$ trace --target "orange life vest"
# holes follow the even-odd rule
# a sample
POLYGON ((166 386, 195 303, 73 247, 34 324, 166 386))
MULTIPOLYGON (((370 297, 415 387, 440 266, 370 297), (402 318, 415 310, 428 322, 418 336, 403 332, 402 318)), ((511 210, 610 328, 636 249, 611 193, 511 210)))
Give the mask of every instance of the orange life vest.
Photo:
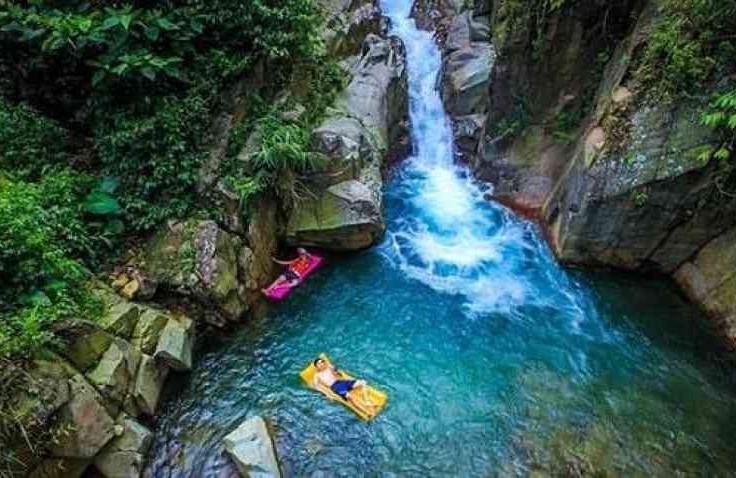
POLYGON ((292 263, 290 267, 291 270, 300 276, 302 276, 308 271, 310 266, 310 262, 307 256, 301 256, 292 263))

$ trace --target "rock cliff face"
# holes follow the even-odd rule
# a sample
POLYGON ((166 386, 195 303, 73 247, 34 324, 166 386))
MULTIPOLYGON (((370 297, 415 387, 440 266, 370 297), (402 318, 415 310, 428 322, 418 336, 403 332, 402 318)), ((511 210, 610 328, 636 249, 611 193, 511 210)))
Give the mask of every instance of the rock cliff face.
POLYGON ((352 79, 345 91, 341 94, 328 117, 313 133, 313 143, 328 159, 329 164, 325 170, 313 176, 309 183, 314 195, 290 211, 286 226, 285 239, 292 244, 310 245, 335 250, 353 250, 365 248, 375 243, 385 229, 383 216, 382 177, 391 147, 404 134, 405 122, 408 113, 406 76, 403 47, 398 39, 369 34, 364 42, 360 57, 353 60, 350 72, 352 79))
POLYGON ((670 104, 657 101, 639 82, 634 69, 660 11, 655 2, 646 0, 590 1, 566 1, 558 9, 544 2, 480 1, 469 7, 442 0, 422 0, 414 9, 421 22, 438 30, 439 40, 444 47, 443 97, 454 124, 458 155, 468 160, 478 177, 494 184, 493 198, 541 221, 556 253, 563 262, 674 275, 692 298, 710 312, 729 348, 736 348, 731 322, 733 313, 723 298, 730 279, 709 261, 716 250, 723 254, 729 270, 736 270, 736 260, 725 253, 736 221, 736 197, 723 192, 725 173, 719 165, 698 160, 699 152, 718 141, 710 130, 700 125, 700 115, 708 101, 708 93, 670 104))
POLYGON ((170 370, 187 370, 191 367, 194 332, 192 321, 186 317, 130 302, 101 287, 96 292, 104 301, 105 311, 100 322, 73 321, 58 325, 62 355, 36 361, 27 369, 5 384, 15 392, 4 405, 20 414, 18 433, 10 448, 26 467, 25 472, 34 477, 78 477, 92 465, 104 478, 139 477, 147 448, 151 441, 151 432, 139 419, 154 416, 164 383, 170 370))

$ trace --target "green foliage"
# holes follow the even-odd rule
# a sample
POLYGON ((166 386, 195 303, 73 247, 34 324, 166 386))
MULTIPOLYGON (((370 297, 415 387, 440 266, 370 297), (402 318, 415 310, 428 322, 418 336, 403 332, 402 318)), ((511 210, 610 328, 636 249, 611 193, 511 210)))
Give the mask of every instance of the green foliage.
POLYGON ((39 115, 23 105, 11 105, 0 100, 0 157, 0 169, 11 170, 16 177, 39 177, 44 169, 50 165, 62 164, 67 160, 70 140, 67 132, 56 123, 39 115))
POLYGON ((184 68, 185 63, 198 62, 211 49, 217 49, 221 57, 242 57, 241 52, 249 52, 253 58, 291 58, 309 57, 318 52, 321 45, 315 27, 319 22, 318 12, 311 0, 257 0, 246 2, 231 0, 208 1, 185 0, 177 2, 164 1, 138 2, 120 7, 103 7, 96 3, 77 1, 22 4, 8 4, 0 14, 0 28, 4 42, 22 46, 32 54, 36 66, 47 67, 60 59, 73 62, 95 86, 108 82, 114 84, 123 79, 146 83, 160 78, 192 78, 191 71, 184 68))
POLYGON ((211 146, 211 117, 223 108, 221 93, 256 65, 267 66, 269 77, 266 93, 280 89, 297 72, 313 81, 312 88, 328 94, 310 91, 306 116, 301 122, 276 122, 263 108, 248 115, 243 132, 258 127, 264 132, 264 144, 243 173, 232 178, 235 190, 245 199, 266 190, 293 183, 293 176, 313 167, 318 159, 308 150, 307 124, 322 115, 344 75, 324 59, 321 31, 322 20, 314 0, 163 0, 120 2, 87 2, 82 0, 14 2, 0 1, 0 171, 0 276, 7 278, 0 293, 0 357, 26 357, 53 340, 50 323, 66 317, 93 317, 95 304, 84 286, 88 279, 87 269, 99 263, 101 244, 110 244, 126 230, 136 233, 151 230, 167 218, 187 216, 203 208, 196 190, 199 172, 211 146))
POLYGON ((206 98, 197 93, 183 98, 171 95, 152 100, 149 115, 130 110, 114 114, 100 120, 95 131, 95 147, 106 174, 117 178, 121 183, 119 198, 124 208, 127 222, 137 230, 150 230, 168 217, 183 217, 196 206, 196 183, 198 171, 205 156, 209 132, 209 118, 211 105, 206 98))
POLYGON ((644 191, 636 191, 632 193, 632 200, 636 207, 640 208, 645 206, 649 200, 649 196, 648 192, 644 191))
POLYGON ((702 116, 701 121, 704 125, 714 128, 719 134, 721 138, 721 144, 714 148, 709 148, 701 153, 700 158, 705 161, 715 158, 716 160, 726 161, 732 158, 736 147, 736 88, 732 91, 718 95, 712 101, 710 110, 702 116))
POLYGON ((93 244, 84 222, 80 199, 90 186, 90 179, 66 169, 48 171, 40 182, 33 183, 18 179, 0 178, 0 276, 5 278, 0 293, 0 358, 31 354, 51 339, 47 326, 50 322, 80 314, 91 301, 82 285, 87 278, 82 262, 76 258, 95 256, 93 244))
POLYGON ((734 47, 734 18, 736 18, 736 0, 662 0, 661 11, 656 19, 637 69, 638 78, 656 88, 657 95, 664 98, 676 98, 684 93, 693 93, 717 75, 731 73, 736 59, 736 47, 734 47))
POLYGON ((292 171, 298 174, 307 172, 318 168, 322 163, 323 158, 320 154, 310 151, 309 147, 310 135, 309 129, 295 123, 288 122, 275 115, 267 115, 259 121, 258 126, 261 132, 262 138, 260 147, 256 153, 249 158, 250 164, 254 171, 259 171, 272 176, 276 176, 287 171, 292 171))

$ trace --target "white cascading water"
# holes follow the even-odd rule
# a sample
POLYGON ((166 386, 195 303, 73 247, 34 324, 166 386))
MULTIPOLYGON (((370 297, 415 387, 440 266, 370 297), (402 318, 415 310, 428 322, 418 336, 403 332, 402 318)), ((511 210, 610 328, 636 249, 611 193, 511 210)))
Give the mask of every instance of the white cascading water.
POLYGON ((410 206, 407 210, 392 214, 389 237, 385 247, 386 255, 407 275, 439 291, 464 296, 469 314, 496 312, 512 313, 517 306, 530 304, 564 309, 575 327, 584 318, 585 301, 577 287, 556 264, 533 225, 518 219, 502 207, 490 202, 484 197, 490 190, 469 177, 467 171, 453 162, 453 133, 436 84, 442 65, 441 53, 430 32, 419 30, 410 15, 412 0, 384 0, 383 6, 392 23, 392 32, 403 40, 406 48, 409 76, 410 118, 414 155, 407 160, 397 187, 387 194, 401 196, 402 201, 390 201, 410 206))

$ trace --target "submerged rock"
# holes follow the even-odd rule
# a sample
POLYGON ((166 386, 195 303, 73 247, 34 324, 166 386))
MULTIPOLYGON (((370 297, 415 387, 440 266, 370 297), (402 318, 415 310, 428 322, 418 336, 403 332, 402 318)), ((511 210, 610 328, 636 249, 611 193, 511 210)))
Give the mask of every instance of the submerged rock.
POLYGON ((239 427, 224 438, 223 442, 225 450, 237 466, 241 476, 251 478, 280 478, 281 474, 276 457, 276 452, 265 422, 261 417, 255 416, 242 423, 239 427))

